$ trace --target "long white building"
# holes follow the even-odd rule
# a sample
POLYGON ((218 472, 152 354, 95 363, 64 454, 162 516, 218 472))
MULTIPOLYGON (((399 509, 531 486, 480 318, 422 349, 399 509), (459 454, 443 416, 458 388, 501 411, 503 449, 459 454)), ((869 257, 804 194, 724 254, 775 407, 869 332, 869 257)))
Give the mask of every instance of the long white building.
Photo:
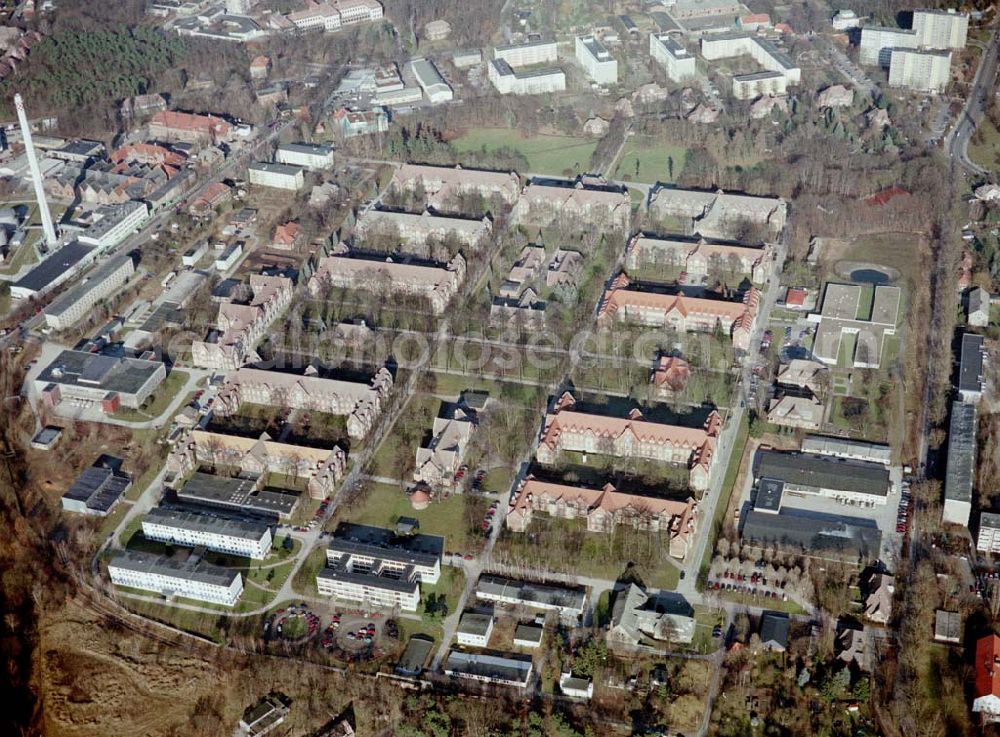
POLYGON ((862 29, 859 57, 860 63, 875 66, 890 67, 893 49, 951 50, 965 48, 967 37, 969 16, 951 9, 947 10, 924 10, 914 10, 912 29, 907 29, 867 26, 862 29))
POLYGON ((248 178, 249 184, 293 191, 301 190, 304 185, 304 171, 302 167, 278 163, 259 162, 248 165, 248 178))
POLYGON ((139 228, 149 215, 149 208, 145 202, 131 201, 126 203, 100 206, 95 212, 94 223, 78 236, 78 240, 82 243, 96 246, 101 249, 108 249, 118 245, 139 228))
POLYGON ((526 95, 545 94, 566 90, 565 72, 559 67, 549 67, 527 70, 517 69, 502 59, 493 59, 488 65, 488 77, 490 81, 500 94, 526 95))
POLYGON ((290 143, 277 146, 275 154, 275 161, 282 164, 303 167, 311 169, 325 169, 333 166, 334 156, 334 148, 328 145, 301 143, 290 143))
POLYGON ((113 585, 140 589, 153 592, 168 598, 180 597, 232 607, 236 604, 243 590, 243 578, 238 570, 218 567, 207 563, 193 555, 184 560, 137 551, 125 551, 116 555, 108 564, 108 572, 113 585))
POLYGON ((864 65, 889 67, 891 59, 891 52, 893 48, 917 48, 917 34, 914 30, 871 26, 867 26, 862 29, 859 51, 859 62, 864 65))
POLYGON ((649 37, 649 52, 653 59, 663 66, 667 76, 672 82, 681 82, 696 76, 696 64, 694 56, 689 53, 686 48, 667 33, 651 33, 649 37))
POLYGON ((266 557, 272 546, 272 531, 267 524, 242 520, 226 519, 200 513, 153 508, 142 521, 143 536, 147 539, 167 543, 194 547, 203 546, 212 551, 260 560, 266 557))
POLYGON ((891 59, 889 73, 889 83, 891 87, 900 87, 925 92, 942 93, 951 79, 951 62, 952 52, 948 50, 926 50, 906 48, 893 48, 891 52, 891 59))
POLYGON ((84 281, 55 300, 44 311, 45 322, 48 327, 58 330, 66 329, 74 325, 88 315, 100 301, 113 294, 125 284, 135 271, 134 264, 131 256, 126 254, 112 258, 99 266, 86 277, 84 281))
POLYGON ((494 59, 502 60, 508 63, 511 67, 528 66, 554 63, 558 61, 557 46, 556 41, 538 41, 521 44, 499 46, 494 48, 494 59))
POLYGON ((618 82, 618 62, 600 41, 594 36, 583 36, 575 38, 575 52, 577 60, 583 67, 588 77, 599 85, 612 85, 618 82))
POLYGON ((764 69, 759 72, 734 76, 732 92, 737 99, 751 99, 763 94, 780 95, 786 93, 788 87, 801 83, 801 70, 790 57, 778 48, 773 42, 742 33, 726 33, 703 37, 701 41, 701 52, 706 61, 748 55, 764 69))

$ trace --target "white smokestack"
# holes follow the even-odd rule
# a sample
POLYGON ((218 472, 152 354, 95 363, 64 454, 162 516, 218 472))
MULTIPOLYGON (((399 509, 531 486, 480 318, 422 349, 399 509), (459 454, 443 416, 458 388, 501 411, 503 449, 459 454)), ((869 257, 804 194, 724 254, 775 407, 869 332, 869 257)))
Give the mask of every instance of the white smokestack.
POLYGON ((46 201, 42 178, 33 144, 30 127, 24 108, 23 100, 19 94, 15 94, 14 100, 19 122, 26 151, 43 229, 45 242, 50 247, 57 243, 57 238, 52 221, 51 215, 46 201))

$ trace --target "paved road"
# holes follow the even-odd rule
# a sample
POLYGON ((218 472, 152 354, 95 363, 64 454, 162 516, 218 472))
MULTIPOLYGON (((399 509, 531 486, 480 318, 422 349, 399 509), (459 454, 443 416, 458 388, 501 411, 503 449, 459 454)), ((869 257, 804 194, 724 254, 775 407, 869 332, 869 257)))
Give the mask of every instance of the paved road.
POLYGON ((980 64, 967 98, 965 106, 956 124, 946 138, 946 148, 953 163, 957 163, 968 173, 974 176, 987 176, 989 172, 973 162, 968 158, 968 144, 989 103, 996 82, 1000 49, 1000 37, 994 29, 982 55, 980 64))

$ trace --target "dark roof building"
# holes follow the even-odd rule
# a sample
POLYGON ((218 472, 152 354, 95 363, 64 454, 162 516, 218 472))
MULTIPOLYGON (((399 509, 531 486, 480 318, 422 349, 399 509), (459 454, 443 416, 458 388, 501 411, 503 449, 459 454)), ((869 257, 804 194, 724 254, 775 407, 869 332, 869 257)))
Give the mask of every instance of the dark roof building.
POLYGON ((951 416, 949 429, 947 462, 944 493, 943 522, 957 524, 967 527, 969 523, 977 454, 976 440, 977 428, 977 410, 974 404, 955 400, 951 406, 951 416))
POLYGON ((38 375, 34 382, 36 392, 48 406, 55 406, 65 399, 70 399, 79 405, 106 404, 105 411, 114 411, 119 405, 137 410, 167 376, 164 363, 74 350, 64 350, 47 366, 38 375), (113 402, 104 402, 113 398, 113 402))
POLYGON ((746 543, 762 545, 776 544, 786 548, 801 551, 823 551, 847 557, 873 559, 878 557, 881 543, 881 532, 873 521, 859 518, 816 514, 787 509, 776 513, 751 510, 744 517, 741 530, 741 539, 746 543))
POLYGON ((759 450, 755 459, 755 470, 754 475, 756 479, 771 479, 783 482, 785 493, 792 492, 808 493, 867 502, 884 503, 890 487, 889 470, 882 464, 801 453, 766 450, 759 450))
POLYGON ((449 653, 444 670, 447 675, 457 677, 526 688, 532 673, 532 660, 530 656, 488 651, 472 653, 452 649, 449 653))
POLYGON ((967 333, 963 335, 961 346, 961 354, 958 377, 958 391, 963 401, 974 402, 980 398, 983 390, 984 340, 982 336, 967 333))
POLYGON ((82 472, 62 497, 62 508, 66 511, 105 517, 132 485, 131 477, 120 473, 122 461, 113 457, 102 455, 89 467, 82 472))
POLYGON ((44 295, 76 274, 96 257, 97 249, 74 240, 46 258, 11 286, 11 296, 16 299, 27 299, 44 295))
POLYGON ((762 645, 766 649, 780 652, 784 652, 787 648, 790 628, 790 618, 787 613, 774 611, 764 611, 761 618, 760 631, 760 637, 762 645))
POLYGON ((286 519, 291 513, 298 501, 298 495, 267 489, 258 489, 256 479, 232 478, 200 472, 195 472, 184 486, 176 491, 177 498, 182 502, 233 511, 274 520, 286 519))

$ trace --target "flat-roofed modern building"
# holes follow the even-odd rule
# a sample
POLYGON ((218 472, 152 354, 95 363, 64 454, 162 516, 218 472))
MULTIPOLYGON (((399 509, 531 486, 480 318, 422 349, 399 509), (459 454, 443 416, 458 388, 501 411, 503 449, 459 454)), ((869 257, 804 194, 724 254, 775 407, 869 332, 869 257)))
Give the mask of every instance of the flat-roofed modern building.
POLYGON ((34 382, 35 391, 46 406, 55 407, 62 402, 83 406, 99 404, 106 413, 112 413, 120 407, 138 409, 166 378, 166 369, 164 363, 131 358, 125 358, 72 350, 64 350, 47 366, 39 373, 34 382))
POLYGON ((919 46, 931 49, 960 49, 966 46, 969 21, 969 14, 958 12, 954 9, 918 9, 913 11, 913 28, 917 36, 917 42, 919 46))
POLYGON ((471 653, 453 649, 449 653, 443 670, 448 676, 522 688, 528 687, 533 670, 532 660, 530 656, 496 652, 479 652, 471 653))
POLYGON ((582 616, 585 608, 587 595, 585 588, 572 586, 529 582, 484 573, 477 582, 476 595, 481 600, 558 612, 561 617, 576 618, 582 616))
POLYGON ((327 566, 317 574, 317 589, 320 595, 360 602, 367 606, 415 611, 419 604, 421 582, 432 586, 440 578, 440 564, 443 547, 443 538, 420 534, 399 536, 389 529, 343 523, 337 529, 327 548, 327 566))
POLYGON ((63 510, 66 511, 104 517, 109 513, 131 486, 132 481, 130 477, 120 472, 121 461, 107 456, 100 456, 93 465, 85 469, 64 494, 61 501, 63 510))
POLYGON ((102 249, 107 249, 118 245, 130 235, 138 230, 149 214, 149 207, 145 202, 131 201, 125 203, 101 206, 95 213, 95 222, 79 235, 79 241, 87 245, 92 245, 102 249))
POLYGON ((550 40, 540 40, 519 44, 495 46, 493 57, 498 60, 503 60, 512 67, 529 66, 554 63, 558 61, 557 42, 550 40))
POLYGON ((962 338, 957 387, 962 401, 975 403, 981 398, 983 390, 984 362, 985 357, 984 338, 979 335, 965 333, 962 338))
POLYGON ((334 156, 334 148, 330 145, 302 143, 279 144, 275 153, 275 161, 282 164, 297 166, 313 169, 325 169, 333 166, 334 156))
POLYGON ((928 50, 904 48, 894 48, 891 52, 889 76, 889 84, 893 87, 900 87, 923 92, 941 93, 945 90, 951 78, 951 50, 928 50))
POLYGON ((488 645, 494 624, 494 619, 491 614, 475 612, 464 612, 461 616, 456 633, 457 642, 461 645, 484 648, 488 645))
POLYGON ((411 60, 410 65, 417 82, 423 90, 428 101, 434 104, 450 101, 454 98, 454 92, 444 79, 432 61, 425 58, 411 60))
POLYGON ((231 607, 236 604, 243 590, 242 574, 237 570, 218 567, 207 563, 193 555, 183 559, 136 551, 119 552, 108 564, 108 573, 114 585, 140 589, 157 593, 167 598, 181 597, 231 607))
POLYGON ((649 52, 653 59, 663 66, 667 76, 672 82, 681 82, 696 76, 696 62, 694 56, 688 52, 686 48, 668 33, 651 33, 649 37, 649 52))
POLYGON ((810 435, 803 439, 801 446, 802 453, 809 453, 815 455, 835 457, 881 464, 888 467, 892 461, 892 448, 887 444, 818 435, 810 435))
POLYGON ((971 513, 972 499, 977 460, 977 410, 974 404, 955 400, 951 406, 951 418, 949 427, 947 461, 942 516, 942 522, 968 527, 971 513))
POLYGON ((861 30, 861 40, 859 50, 859 62, 864 65, 890 67, 892 50, 897 47, 906 48, 917 48, 917 35, 915 31, 907 29, 867 26, 861 30))
POLYGON ((583 67, 588 77, 597 84, 602 86, 618 84, 618 65, 617 61, 600 41, 594 36, 582 36, 575 39, 575 52, 577 60, 583 67))
POLYGON ((756 480, 767 479, 783 482, 785 493, 832 498, 847 503, 874 506, 885 506, 891 485, 888 468, 881 464, 803 453, 768 450, 759 450, 755 456, 753 473, 756 480))
POLYGON ((183 503, 259 517, 270 520, 286 520, 292 513, 299 500, 298 495, 260 487, 260 479, 221 476, 196 471, 181 488, 176 489, 177 498, 183 503))
POLYGON ((13 299, 28 299, 42 296, 74 276, 96 258, 98 251, 97 247, 74 240, 43 260, 26 274, 11 285, 10 294, 13 299))
POLYGON ((488 78, 500 94, 526 95, 545 94, 566 90, 565 72, 559 67, 549 67, 529 69, 520 69, 513 67, 502 59, 492 59, 488 65, 488 78))
POLYGON ((544 634, 544 627, 538 623, 520 623, 516 627, 513 638, 513 643, 515 647, 520 647, 530 649, 535 649, 540 647, 544 634))
POLYGON ((784 94, 789 86, 795 86, 801 82, 801 70, 786 53, 782 51, 771 41, 742 33, 723 33, 704 37, 701 41, 701 52, 706 61, 748 55, 762 67, 764 71, 733 76, 733 95, 738 99, 750 99, 763 94, 779 95, 784 94))
POLYGON ((152 509, 143 519, 142 524, 143 535, 148 539, 166 543, 195 547, 203 546, 212 551, 260 560, 266 557, 272 546, 272 535, 270 526, 260 522, 224 518, 202 513, 168 509, 160 507, 152 509))
POLYGON ((777 545, 787 549, 810 554, 820 551, 842 555, 855 560, 860 557, 870 561, 880 557, 881 533, 874 521, 841 515, 820 515, 798 510, 782 510, 776 513, 754 509, 742 516, 740 534, 744 544, 764 547, 777 545))
POLYGON ((304 187, 304 171, 302 167, 277 163, 261 162, 250 163, 248 170, 249 184, 292 191, 298 191, 304 187))
POLYGON ((92 308, 105 298, 113 294, 126 283, 135 270, 131 255, 126 254, 120 256, 112 257, 88 274, 82 283, 74 287, 53 301, 44 311, 46 325, 58 331, 71 327, 91 313, 92 308))
POLYGON ((996 553, 1000 552, 1000 514, 989 512, 981 512, 979 522, 979 529, 977 539, 977 550, 981 552, 996 553))

